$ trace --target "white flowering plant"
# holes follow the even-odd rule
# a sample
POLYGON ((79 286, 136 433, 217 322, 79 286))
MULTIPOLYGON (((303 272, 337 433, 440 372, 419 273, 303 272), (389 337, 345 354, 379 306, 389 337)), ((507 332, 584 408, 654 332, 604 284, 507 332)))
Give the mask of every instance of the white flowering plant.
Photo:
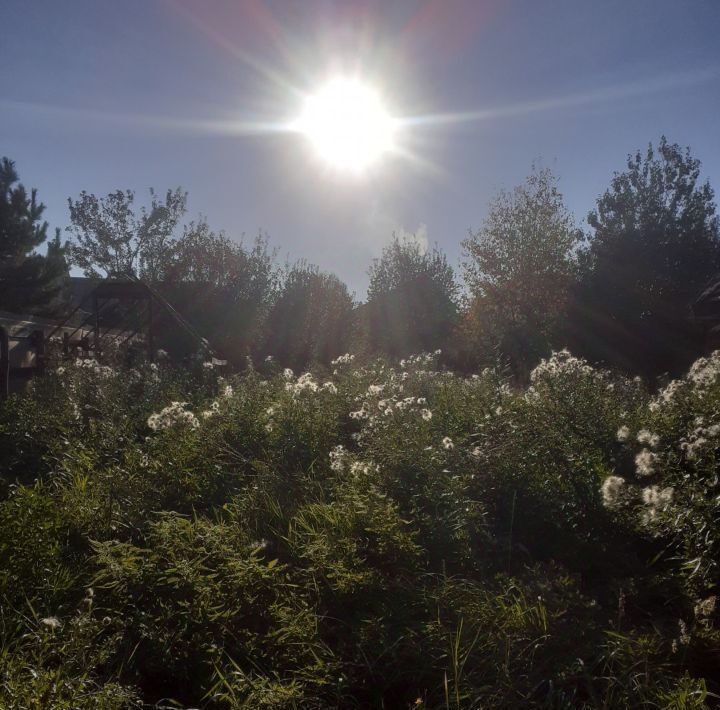
POLYGON ((11 398, 0 410, 0 589, 5 655, 0 654, 0 706, 28 706, 50 687, 80 689, 64 707, 133 707, 132 703, 157 704, 169 696, 186 706, 249 707, 446 706, 448 696, 470 707, 555 707, 593 695, 603 707, 668 706, 703 707, 713 680, 703 670, 717 645, 717 463, 720 399, 712 355, 675 383, 653 394, 641 382, 597 368, 563 350, 540 362, 525 388, 496 370, 460 375, 439 368, 437 353, 408 356, 400 363, 343 355, 328 367, 296 373, 273 361, 231 377, 209 368, 176 369, 169 363, 132 369, 68 362, 39 379, 24 396, 11 398))

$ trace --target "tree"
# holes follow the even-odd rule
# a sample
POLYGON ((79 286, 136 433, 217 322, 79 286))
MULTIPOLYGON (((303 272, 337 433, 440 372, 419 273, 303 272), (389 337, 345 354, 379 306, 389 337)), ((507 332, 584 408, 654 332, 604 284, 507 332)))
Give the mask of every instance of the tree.
POLYGON ((142 205, 137 215, 133 208, 135 192, 118 190, 101 199, 84 191, 77 200, 68 199, 72 226, 67 229, 74 235, 74 242, 71 246, 71 254, 75 263, 84 270, 86 276, 97 277, 99 270, 110 276, 115 276, 132 273, 150 281, 156 281, 163 266, 167 262, 174 247, 174 231, 186 210, 187 194, 179 188, 167 191, 164 200, 159 199, 151 187, 149 209, 142 205))
POLYGON ((275 357, 279 363, 297 370, 307 367, 312 361, 327 364, 334 358, 347 352, 351 334, 354 303, 346 285, 334 275, 322 272, 316 267, 300 261, 288 269, 277 297, 268 318, 267 329, 266 351, 275 357))
POLYGON ((650 376, 668 371, 676 374, 694 359, 701 348, 700 338, 693 326, 690 307, 720 265, 720 238, 713 192, 708 182, 699 183, 700 162, 662 136, 656 152, 651 144, 643 156, 640 151, 628 156, 626 171, 615 173, 608 190, 597 200, 597 207, 587 217, 594 234, 581 259, 582 273, 573 320, 572 332, 585 356, 650 376))
POLYGON ((483 226, 462 243, 465 255, 464 272, 471 293, 465 331, 470 343, 482 359, 499 358, 509 364, 520 377, 524 376, 537 359, 547 352, 554 340, 567 305, 576 273, 576 248, 582 239, 582 232, 577 229, 557 187, 557 180, 549 169, 533 169, 526 181, 511 192, 501 191, 491 205, 483 226))
POLYGON ((370 348, 397 357, 419 352, 445 348, 452 336, 458 313, 458 290, 453 271, 445 256, 436 246, 426 251, 417 240, 394 235, 391 243, 384 249, 380 258, 375 260, 369 270, 370 282, 368 290, 366 312, 370 348))
POLYGON ((33 251, 47 241, 47 222, 41 220, 45 206, 37 200, 37 189, 32 189, 29 196, 19 180, 14 162, 5 157, 0 162, 0 308, 13 312, 53 313, 62 307, 61 296, 68 271, 64 249, 57 231, 54 239, 48 243, 46 256, 33 251))
POLYGON ((265 335, 266 320, 277 291, 278 279, 274 251, 269 248, 267 237, 258 236, 249 249, 242 241, 235 242, 222 233, 213 232, 204 220, 188 224, 163 261, 158 263, 156 287, 194 324, 196 329, 227 358, 237 364, 243 364, 245 356, 259 354, 265 335))

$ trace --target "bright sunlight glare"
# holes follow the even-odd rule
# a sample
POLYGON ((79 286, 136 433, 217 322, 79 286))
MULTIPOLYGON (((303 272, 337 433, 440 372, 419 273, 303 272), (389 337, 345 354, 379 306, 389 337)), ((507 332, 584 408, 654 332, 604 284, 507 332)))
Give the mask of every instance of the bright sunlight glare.
POLYGON ((393 147, 395 123, 384 107, 377 93, 369 87, 357 81, 348 79, 335 79, 307 98, 302 112, 295 125, 296 129, 308 139, 322 159, 334 168, 345 171, 359 173, 374 163, 387 151, 393 147))

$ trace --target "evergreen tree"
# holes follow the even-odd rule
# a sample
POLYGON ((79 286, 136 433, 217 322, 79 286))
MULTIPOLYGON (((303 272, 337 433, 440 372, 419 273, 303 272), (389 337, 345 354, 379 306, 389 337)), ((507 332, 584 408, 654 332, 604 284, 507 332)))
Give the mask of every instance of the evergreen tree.
POLYGON ((61 307, 60 299, 68 270, 65 258, 65 248, 60 241, 59 230, 48 244, 46 256, 35 252, 47 239, 47 222, 41 220, 45 205, 37 201, 37 189, 32 189, 29 195, 19 180, 13 161, 5 157, 0 162, 0 309, 17 313, 52 313, 61 307))
POLYGON ((664 136, 655 152, 651 144, 644 155, 639 151, 628 157, 626 171, 614 175, 610 187, 597 201, 597 208, 589 214, 588 221, 594 232, 589 248, 581 255, 582 278, 572 319, 572 335, 578 343, 576 349, 592 359, 650 376, 666 372, 677 373, 696 357, 703 344, 692 322, 691 305, 720 266, 720 237, 713 192, 709 184, 699 182, 700 163, 678 145, 668 143, 664 136))

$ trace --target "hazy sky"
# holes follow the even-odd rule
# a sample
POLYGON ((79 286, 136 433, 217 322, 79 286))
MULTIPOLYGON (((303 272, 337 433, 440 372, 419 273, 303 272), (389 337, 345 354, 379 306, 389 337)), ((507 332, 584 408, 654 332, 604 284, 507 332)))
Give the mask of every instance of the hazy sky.
POLYGON ((522 182, 534 160, 553 169, 580 224, 629 152, 664 134, 671 140, 691 147, 712 184, 720 191, 720 0, 421 0, 394 2, 287 0, 0 0, 0 154, 14 158, 25 185, 38 187, 51 227, 68 225, 67 199, 84 189, 101 195, 118 188, 134 188, 143 199, 150 185, 160 192, 179 185, 189 191, 189 218, 204 214, 213 228, 251 239, 262 229, 284 256, 303 257, 341 276, 360 297, 365 293, 367 265, 395 231, 417 232, 444 248, 454 264, 460 256, 460 240, 480 224, 495 191, 522 182), (403 155, 389 155, 362 177, 331 173, 315 160, 303 138, 276 129, 299 112, 303 96, 332 75, 358 73, 381 92, 392 114, 419 120, 402 130, 403 155))

